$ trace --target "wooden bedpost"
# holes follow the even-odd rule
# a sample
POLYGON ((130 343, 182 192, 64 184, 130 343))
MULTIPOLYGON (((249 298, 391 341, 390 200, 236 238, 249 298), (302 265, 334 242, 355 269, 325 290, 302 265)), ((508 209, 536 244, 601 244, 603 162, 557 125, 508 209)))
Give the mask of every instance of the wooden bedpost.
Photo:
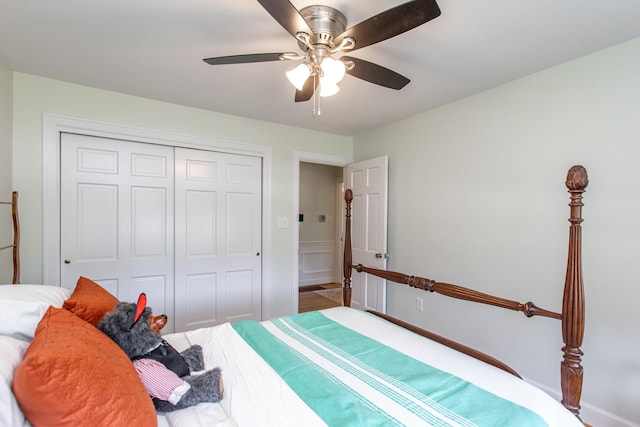
POLYGON ((573 166, 568 172, 566 184, 570 194, 570 227, 568 257, 562 308, 562 333, 564 345, 563 350, 563 360, 561 364, 561 374, 562 404, 575 415, 579 416, 583 377, 583 368, 581 364, 582 353, 581 348, 584 332, 584 321, 585 313, 581 249, 582 196, 588 184, 587 170, 581 166, 573 166))
POLYGON ((18 192, 13 190, 12 197, 12 213, 14 238, 13 243, 13 266, 14 270, 12 284, 20 284, 20 230, 18 210, 18 192))
POLYGON ((346 204, 345 237, 344 258, 343 272, 344 276, 343 293, 343 305, 350 308, 351 298, 351 293, 352 257, 351 228, 351 206, 353 198, 353 194, 351 189, 347 189, 344 196, 346 204))

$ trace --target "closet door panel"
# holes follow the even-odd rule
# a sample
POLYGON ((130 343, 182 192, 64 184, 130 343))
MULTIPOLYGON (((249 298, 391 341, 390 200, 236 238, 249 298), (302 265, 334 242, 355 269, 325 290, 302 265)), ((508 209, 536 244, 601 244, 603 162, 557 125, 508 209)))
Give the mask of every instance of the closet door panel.
POLYGON ((261 316, 261 159, 254 157, 176 148, 176 312, 176 330, 185 330, 219 324, 230 320, 253 319, 259 320, 261 316))
POLYGON ((195 325, 212 321, 216 321, 219 317, 217 310, 217 275, 212 273, 207 274, 190 274, 186 276, 184 292, 186 293, 185 319, 187 324, 195 325))
POLYGON ((168 227, 166 215, 166 208, 167 204, 166 195, 166 189, 160 188, 149 188, 133 187, 131 190, 131 196, 132 228, 131 232, 132 256, 133 259, 166 257, 167 247, 167 240, 166 231, 168 227))
POLYGON ((256 231, 251 228, 252 223, 252 219, 256 214, 253 210, 252 200, 253 195, 249 193, 228 193, 226 199, 227 210, 226 215, 228 219, 226 222, 226 254, 229 256, 250 256, 254 249, 253 235, 256 231))
POLYGON ((216 225, 217 219, 216 196, 216 192, 196 191, 186 191, 186 210, 187 256, 192 258, 203 257, 212 257, 216 255, 216 225))
POLYGON ((226 277, 227 288, 226 286, 227 314, 228 318, 232 319, 249 318, 252 316, 252 310, 255 302, 252 298, 253 293, 252 288, 254 280, 252 270, 244 270, 242 271, 228 271, 226 277))
POLYGON ((98 282, 121 301, 136 301, 139 293, 146 292, 150 305, 157 314, 166 313, 170 320, 165 330, 173 331, 174 263, 173 211, 174 207, 174 166, 173 147, 127 141, 109 138, 63 133, 61 137, 61 225, 61 282, 64 287, 73 288, 81 275, 98 282))
POLYGON ((102 185, 77 183, 77 222, 76 226, 77 234, 77 257, 76 262, 83 263, 95 261, 112 262, 118 259, 118 187, 114 185, 102 185))

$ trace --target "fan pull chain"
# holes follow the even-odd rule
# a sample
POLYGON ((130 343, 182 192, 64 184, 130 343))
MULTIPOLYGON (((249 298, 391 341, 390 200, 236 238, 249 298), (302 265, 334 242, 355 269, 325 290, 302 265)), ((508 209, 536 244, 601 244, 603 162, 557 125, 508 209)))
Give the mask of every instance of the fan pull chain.
POLYGON ((316 118, 320 116, 321 114, 320 101, 320 97, 318 94, 318 86, 316 80, 318 78, 317 74, 313 74, 314 82, 313 103, 312 117, 316 118))

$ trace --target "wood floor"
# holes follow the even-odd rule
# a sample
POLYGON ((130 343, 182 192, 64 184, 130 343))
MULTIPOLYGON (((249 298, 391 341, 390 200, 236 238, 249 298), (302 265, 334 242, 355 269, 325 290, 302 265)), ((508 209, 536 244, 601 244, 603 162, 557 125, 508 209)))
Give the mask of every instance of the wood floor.
POLYGON ((299 311, 300 313, 317 310, 339 306, 340 305, 331 300, 315 293, 311 291, 317 286, 326 289, 340 287, 342 286, 339 284, 325 284, 321 285, 304 286, 300 288, 299 297, 299 311))

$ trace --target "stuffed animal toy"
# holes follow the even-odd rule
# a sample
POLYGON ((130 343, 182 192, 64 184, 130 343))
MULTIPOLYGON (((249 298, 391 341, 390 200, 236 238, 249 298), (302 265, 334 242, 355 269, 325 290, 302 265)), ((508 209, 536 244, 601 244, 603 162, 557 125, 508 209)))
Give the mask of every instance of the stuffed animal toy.
POLYGON ((216 402, 222 399, 223 389, 220 369, 216 368, 195 376, 190 373, 204 369, 204 365, 202 348, 197 345, 192 346, 180 353, 161 337, 160 331, 167 321, 166 315, 153 316, 151 308, 147 307, 146 295, 144 293, 139 296, 137 304, 122 302, 118 303, 114 309, 103 317, 98 325, 99 329, 107 335, 120 346, 132 361, 147 391, 152 398, 157 412, 167 412, 195 405, 202 402, 216 402))

